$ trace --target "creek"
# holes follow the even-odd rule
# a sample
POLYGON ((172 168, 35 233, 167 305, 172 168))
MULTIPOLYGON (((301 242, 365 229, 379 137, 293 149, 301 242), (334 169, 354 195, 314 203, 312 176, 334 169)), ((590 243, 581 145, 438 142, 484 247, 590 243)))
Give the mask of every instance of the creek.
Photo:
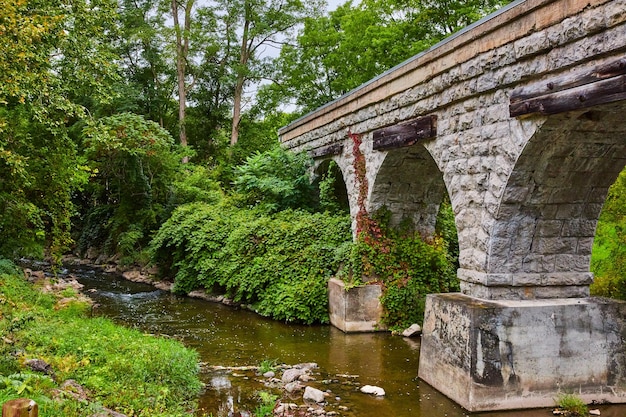
MULTIPOLYGON (((471 416, 508 417, 535 417, 551 415, 550 410, 541 410, 470 414, 417 378, 420 345, 418 337, 409 339, 384 333, 360 334, 346 334, 331 326, 310 326, 287 324, 263 318, 253 312, 189 297, 180 297, 145 284, 128 281, 116 274, 105 273, 91 269, 73 269, 69 271, 86 287, 82 290, 96 302, 92 314, 109 317, 118 323, 150 333, 176 338, 189 347, 197 350, 203 363, 201 378, 207 387, 199 399, 199 410, 196 416, 227 417, 235 411, 245 416, 259 405, 258 391, 267 391, 280 395, 280 391, 265 386, 263 377, 246 368, 257 366, 265 360, 292 365, 305 362, 314 362, 319 365, 313 374, 315 380, 306 384, 329 392, 326 412, 335 411, 337 416, 364 417, 464 417, 471 416), (358 387, 366 384, 380 386, 386 391, 386 397, 373 397, 359 392, 358 387)), ((297 392, 291 400, 283 396, 285 401, 302 404, 302 392, 297 392)))

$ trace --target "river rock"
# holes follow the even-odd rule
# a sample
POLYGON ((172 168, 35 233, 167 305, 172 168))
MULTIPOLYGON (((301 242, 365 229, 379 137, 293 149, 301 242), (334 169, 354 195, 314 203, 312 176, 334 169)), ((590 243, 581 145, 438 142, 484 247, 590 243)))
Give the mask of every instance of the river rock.
POLYGON ((360 390, 362 393, 369 394, 377 396, 385 396, 385 392, 383 388, 377 387, 378 386, 364 385, 366 386, 362 386, 360 390))
POLYGON ((293 403, 280 403, 274 410, 274 415, 281 416, 286 415, 287 412, 298 409, 298 405, 293 403))
POLYGON ((303 398, 306 401, 312 401, 317 403, 321 403, 325 401, 325 393, 322 391, 318 389, 308 386, 307 386, 304 391, 303 398))
POLYGON ((301 363, 294 366, 294 368, 301 369, 305 371, 309 371, 318 367, 318 364, 313 362, 310 362, 306 363, 301 363))
POLYGON ((301 390, 303 388, 302 384, 298 381, 294 381, 284 385, 284 390, 289 393, 293 393, 293 392, 301 390))
POLYGON ((266 378, 270 379, 275 377, 275 372, 271 371, 266 371, 268 372, 263 373, 263 377, 266 378))
POLYGON ((412 337, 420 334, 421 332, 421 327, 417 324, 412 324, 412 325, 403 331, 402 336, 407 337, 412 337))
POLYGON ((282 376, 282 382, 286 384, 296 380, 302 375, 306 372, 302 369, 294 368, 289 369, 285 370, 282 376))

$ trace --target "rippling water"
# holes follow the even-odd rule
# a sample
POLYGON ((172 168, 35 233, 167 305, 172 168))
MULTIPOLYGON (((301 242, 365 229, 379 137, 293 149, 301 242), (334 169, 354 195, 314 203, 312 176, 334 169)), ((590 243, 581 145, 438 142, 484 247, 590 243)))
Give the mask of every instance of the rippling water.
MULTIPOLYGON (((257 366, 265 359, 291 365, 304 362, 316 362, 319 366, 314 373, 315 380, 307 384, 329 392, 327 411, 337 411, 339 416, 380 417, 462 417, 471 416, 508 417, 535 417, 552 415, 550 410, 470 414, 417 378, 417 370, 419 359, 419 339, 408 339, 383 333, 347 335, 331 326, 314 326, 290 325, 262 318, 252 312, 192 298, 179 297, 144 284, 129 282, 117 275, 88 270, 71 270, 72 274, 85 286, 84 290, 98 304, 94 309, 94 314, 107 316, 124 325, 139 328, 146 332, 177 338, 186 345, 197 350, 206 366, 202 376, 207 388, 200 398, 200 409, 199 415, 227 416, 230 411, 252 411, 259 405, 256 394, 259 390, 272 391, 263 385, 263 379, 252 371, 215 369, 216 366, 236 367, 257 366), (367 384, 383 387, 388 394, 381 399, 359 393, 358 386, 367 384)), ((626 415, 626 406, 602 408, 602 416, 616 417, 626 415)), ((302 403, 300 392, 293 397, 293 402, 302 403)))

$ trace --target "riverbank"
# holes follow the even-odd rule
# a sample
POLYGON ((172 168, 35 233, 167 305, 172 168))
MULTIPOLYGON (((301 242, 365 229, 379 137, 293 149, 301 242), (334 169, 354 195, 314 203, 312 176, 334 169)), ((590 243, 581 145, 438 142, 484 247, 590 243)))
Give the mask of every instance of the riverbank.
POLYGON ((27 396, 39 403, 39 416, 90 417, 116 416, 189 416, 196 407, 197 396, 202 386, 199 377, 199 358, 196 352, 171 339, 158 337, 116 325, 106 318, 90 318, 91 305, 88 299, 80 293, 81 285, 73 279, 52 278, 37 270, 26 271, 26 276, 8 261, 2 260, 0 271, 0 403, 17 398, 27 396))

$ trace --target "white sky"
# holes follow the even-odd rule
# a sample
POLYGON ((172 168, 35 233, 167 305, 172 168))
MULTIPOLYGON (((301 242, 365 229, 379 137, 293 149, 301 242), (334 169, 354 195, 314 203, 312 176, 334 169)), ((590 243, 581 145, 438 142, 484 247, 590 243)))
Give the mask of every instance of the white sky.
MULTIPOLYGON (((348 0, 327 0, 328 6, 328 11, 332 11, 336 9, 339 6, 343 4, 347 3, 348 0)), ((358 4, 358 1, 353 1, 354 4, 358 4)))

